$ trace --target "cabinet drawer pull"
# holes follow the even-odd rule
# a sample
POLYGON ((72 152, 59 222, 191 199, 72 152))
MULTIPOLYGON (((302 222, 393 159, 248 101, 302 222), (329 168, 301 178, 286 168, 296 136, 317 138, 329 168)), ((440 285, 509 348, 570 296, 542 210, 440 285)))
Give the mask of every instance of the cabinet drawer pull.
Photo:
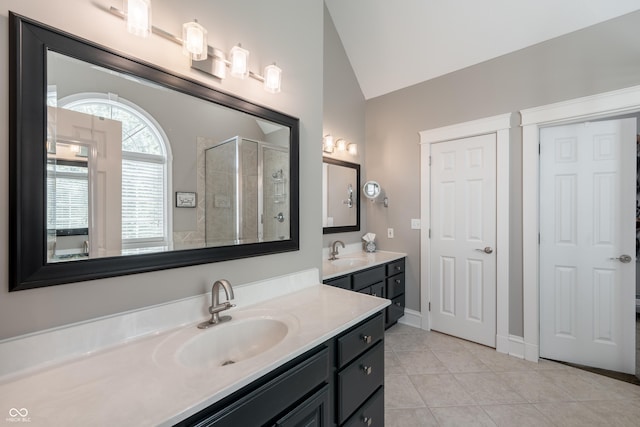
POLYGON ((396 279, 395 282, 396 284, 400 284, 401 283, 400 279, 396 279))
POLYGON ((396 302, 395 305, 399 307, 402 307, 402 304, 400 302, 396 302))
POLYGON ((362 418, 362 422, 367 426, 371 426, 372 424, 372 419, 371 417, 363 416, 362 418))
POLYGON ((395 266, 395 268, 397 271, 401 271, 401 267, 399 266, 395 266))
POLYGON ((372 293, 372 296, 377 297, 377 293, 372 293))
POLYGON ((361 368, 365 374, 366 375, 370 375, 372 371, 372 370, 371 366, 361 365, 361 368))
POLYGON ((367 344, 370 344, 372 340, 372 336, 370 335, 361 335, 361 339, 367 344))

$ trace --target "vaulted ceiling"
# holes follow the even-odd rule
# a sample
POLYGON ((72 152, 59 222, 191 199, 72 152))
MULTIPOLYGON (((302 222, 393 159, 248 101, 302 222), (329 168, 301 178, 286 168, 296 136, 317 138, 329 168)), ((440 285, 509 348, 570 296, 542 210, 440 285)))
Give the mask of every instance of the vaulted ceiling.
POLYGON ((482 62, 640 9, 640 0, 324 0, 328 8, 365 98, 369 99, 482 62))

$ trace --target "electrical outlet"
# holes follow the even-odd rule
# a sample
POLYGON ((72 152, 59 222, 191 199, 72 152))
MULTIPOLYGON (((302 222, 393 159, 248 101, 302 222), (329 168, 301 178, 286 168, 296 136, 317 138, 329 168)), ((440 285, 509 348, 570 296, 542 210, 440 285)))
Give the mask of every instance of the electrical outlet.
POLYGON ((387 237, 390 238, 394 238, 394 229, 392 228, 388 228, 387 231, 387 237))
POLYGON ((411 229, 421 229, 421 220, 419 219, 411 219, 411 229))

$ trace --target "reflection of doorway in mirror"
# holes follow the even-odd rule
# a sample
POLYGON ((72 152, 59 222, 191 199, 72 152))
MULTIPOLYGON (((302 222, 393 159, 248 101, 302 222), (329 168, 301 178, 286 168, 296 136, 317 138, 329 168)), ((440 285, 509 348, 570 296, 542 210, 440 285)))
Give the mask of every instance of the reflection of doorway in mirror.
MULTIPOLYGON (((53 162, 74 160, 84 156, 87 166, 87 205, 78 208, 87 212, 87 234, 78 239, 78 232, 59 230, 49 232, 48 245, 48 263, 76 259, 87 256, 92 257, 116 256, 121 254, 121 177, 122 163, 121 158, 122 132, 121 123, 115 120, 103 119, 97 120, 90 115, 60 108, 48 107, 48 127, 53 130, 48 141, 48 160, 53 162), (64 150, 65 145, 69 150, 64 150)), ((49 212, 59 211, 59 204, 69 208, 68 201, 58 199, 49 191, 47 199, 47 208, 49 212)))

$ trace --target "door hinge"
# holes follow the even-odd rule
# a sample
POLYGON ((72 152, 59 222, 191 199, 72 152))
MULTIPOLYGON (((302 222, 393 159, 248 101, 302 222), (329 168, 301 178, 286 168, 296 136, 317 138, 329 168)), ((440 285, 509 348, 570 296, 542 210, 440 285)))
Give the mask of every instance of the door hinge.
POLYGON ((431 156, 429 156, 428 165, 431 166, 432 160, 431 156))
POLYGON ((539 156, 541 153, 541 145, 539 142, 539 156))
POLYGON ((428 310, 430 313, 431 309, 431 302, 429 302, 428 305, 428 310))
POLYGON ((542 234, 538 233, 538 242, 539 246, 541 242, 541 235, 542 234))
POLYGON ((428 233, 428 237, 430 240, 431 236, 431 230, 429 227, 428 233))

